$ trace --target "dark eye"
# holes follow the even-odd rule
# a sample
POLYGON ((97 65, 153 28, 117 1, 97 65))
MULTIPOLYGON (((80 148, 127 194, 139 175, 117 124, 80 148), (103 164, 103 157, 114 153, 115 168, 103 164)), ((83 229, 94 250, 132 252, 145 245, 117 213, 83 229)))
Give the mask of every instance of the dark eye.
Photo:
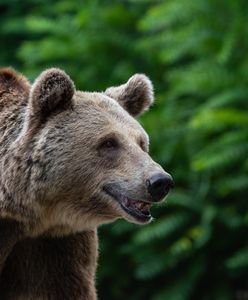
POLYGON ((145 142, 142 140, 140 140, 139 143, 140 148, 145 152, 148 152, 147 146, 145 142))
POLYGON ((112 138, 109 138, 107 139, 101 143, 100 147, 102 148, 113 149, 118 147, 118 143, 116 139, 112 138))

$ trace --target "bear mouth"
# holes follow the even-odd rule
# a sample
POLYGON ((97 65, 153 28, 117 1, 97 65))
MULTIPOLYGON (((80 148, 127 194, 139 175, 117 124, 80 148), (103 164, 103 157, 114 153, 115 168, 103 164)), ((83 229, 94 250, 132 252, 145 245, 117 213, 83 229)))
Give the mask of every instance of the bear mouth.
POLYGON ((110 188, 104 186, 103 190, 115 200, 119 203, 122 209, 127 213, 133 217, 138 221, 144 223, 149 222, 152 218, 150 211, 152 204, 149 202, 144 201, 140 200, 135 200, 128 197, 110 188))

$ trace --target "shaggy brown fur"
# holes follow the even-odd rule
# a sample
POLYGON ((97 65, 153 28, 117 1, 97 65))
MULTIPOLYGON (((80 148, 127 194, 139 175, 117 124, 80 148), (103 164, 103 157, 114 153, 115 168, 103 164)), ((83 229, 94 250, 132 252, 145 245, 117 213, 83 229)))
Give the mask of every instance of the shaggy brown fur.
POLYGON ((151 195, 147 192, 146 179, 156 171, 163 172, 162 168, 153 161, 148 154, 148 136, 133 117, 141 113, 149 107, 153 101, 153 94, 151 82, 145 75, 134 75, 125 85, 107 89, 106 93, 98 93, 76 92, 72 80, 60 69, 50 69, 42 73, 31 87, 27 79, 9 68, 0 70, 0 300, 40 300, 75 299, 96 300, 94 282, 97 254, 97 242, 96 229, 98 225, 123 218, 131 222, 142 222, 125 211, 118 201, 106 192, 106 187, 117 190, 120 195, 133 199, 144 199, 151 202, 151 195))

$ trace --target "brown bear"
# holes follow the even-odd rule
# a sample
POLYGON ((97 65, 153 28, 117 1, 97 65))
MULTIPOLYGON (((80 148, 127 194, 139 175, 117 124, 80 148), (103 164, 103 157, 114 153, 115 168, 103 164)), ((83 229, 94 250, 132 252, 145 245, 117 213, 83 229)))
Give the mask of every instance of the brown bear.
POLYGON ((101 224, 111 222, 119 218, 123 218, 131 222, 142 224, 149 223, 152 219, 150 208, 153 203, 162 201, 173 184, 171 176, 152 160, 148 153, 148 135, 134 118, 144 112, 153 103, 153 90, 151 82, 145 75, 136 74, 121 86, 108 88, 105 92, 86 92, 76 91, 72 81, 64 71, 55 68, 44 71, 31 86, 26 78, 9 68, 0 69, 0 300, 7 300, 73 300, 90 300, 97 299, 94 280, 97 256, 97 239, 96 228, 101 224))

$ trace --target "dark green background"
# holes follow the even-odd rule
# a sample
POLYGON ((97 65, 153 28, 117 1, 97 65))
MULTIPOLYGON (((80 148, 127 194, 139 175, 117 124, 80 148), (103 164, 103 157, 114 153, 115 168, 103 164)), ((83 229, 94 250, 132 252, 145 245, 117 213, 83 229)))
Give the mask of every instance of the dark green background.
POLYGON ((100 256, 97 280, 99 298, 105 300, 119 299, 184 300, 248 300, 248 108, 248 0, 183 0, 151 1, 147 0, 125 1, 110 0, 96 1, 63 0, 59 1, 37 0, 0 0, 0 66, 12 65, 32 80, 45 68, 53 66, 61 67, 74 79, 78 89, 95 91, 124 82, 136 72, 146 73, 153 81, 156 93, 156 105, 140 120, 151 137, 151 154, 175 179, 176 187, 162 207, 153 209, 156 221, 144 228, 121 221, 103 227, 99 230, 100 240, 100 256))

